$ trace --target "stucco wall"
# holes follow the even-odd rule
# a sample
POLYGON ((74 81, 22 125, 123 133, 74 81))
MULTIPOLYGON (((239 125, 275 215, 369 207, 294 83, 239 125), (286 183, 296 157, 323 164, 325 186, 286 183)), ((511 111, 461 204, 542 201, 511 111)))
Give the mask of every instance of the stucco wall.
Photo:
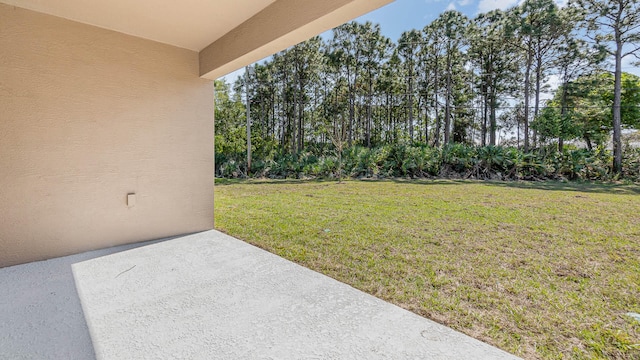
POLYGON ((198 77, 198 53, 6 5, 0 3, 0 267, 111 246, 209 229, 213 228, 213 83, 198 77), (127 193, 136 193, 136 206, 127 207, 127 193))

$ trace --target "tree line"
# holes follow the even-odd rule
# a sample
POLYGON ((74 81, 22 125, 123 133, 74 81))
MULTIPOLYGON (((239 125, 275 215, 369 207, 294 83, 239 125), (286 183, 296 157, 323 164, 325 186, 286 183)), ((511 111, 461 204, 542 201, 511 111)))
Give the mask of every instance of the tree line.
POLYGON ((622 171, 622 129, 640 126, 640 78, 622 72, 622 59, 637 56, 640 43, 640 0, 576 0, 561 8, 552 0, 528 0, 506 11, 494 10, 471 19, 456 11, 446 11, 424 28, 405 31, 395 42, 384 36, 379 24, 351 22, 335 28, 329 38, 316 37, 287 49, 256 65, 248 77, 240 77, 233 86, 216 80, 216 159, 218 169, 231 159, 239 167, 246 152, 246 104, 250 107, 252 151, 256 159, 264 161, 275 157, 311 152, 318 156, 329 149, 339 155, 356 146, 369 149, 400 145, 441 149, 454 143, 478 147, 511 146, 526 154, 535 150, 556 148, 561 153, 566 149, 565 141, 579 139, 591 150, 602 149, 612 133, 611 173, 618 174, 622 171), (558 85, 551 100, 542 101, 550 75, 557 79, 558 85))

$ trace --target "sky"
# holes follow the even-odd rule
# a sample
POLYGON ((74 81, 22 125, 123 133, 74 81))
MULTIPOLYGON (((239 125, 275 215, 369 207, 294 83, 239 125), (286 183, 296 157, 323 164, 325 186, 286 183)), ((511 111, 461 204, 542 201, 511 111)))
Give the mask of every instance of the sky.
POLYGON ((456 10, 461 12, 471 18, 480 13, 487 12, 494 9, 500 9, 504 10, 517 4, 519 0, 405 0, 397 0, 392 3, 356 19, 358 22, 370 21, 374 23, 380 23, 383 34, 395 41, 398 40, 402 32, 413 29, 420 30, 437 18, 441 13, 447 10, 456 10))
MULTIPOLYGON (((380 24, 382 33, 396 42, 404 31, 415 29, 420 30, 437 18, 443 11, 456 9, 470 18, 474 18, 478 14, 497 9, 505 10, 519 4, 520 0, 396 0, 391 3, 354 20, 361 22, 369 21, 380 24)), ((625 59, 623 71, 628 71, 640 76, 640 68, 630 65, 634 57, 630 56, 625 59)), ((226 81, 232 84, 239 75, 245 73, 242 69, 225 76, 226 81)), ((567 0, 555 0, 558 5, 562 6, 566 5, 567 0)), ((322 37, 330 37, 331 31, 327 31, 322 37)), ((554 82, 551 78, 552 88, 554 82)))

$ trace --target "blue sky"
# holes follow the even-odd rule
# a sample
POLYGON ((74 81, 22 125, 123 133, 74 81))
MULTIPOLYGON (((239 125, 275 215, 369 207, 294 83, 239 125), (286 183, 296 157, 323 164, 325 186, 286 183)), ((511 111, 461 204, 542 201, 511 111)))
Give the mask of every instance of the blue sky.
MULTIPOLYGON (((471 18, 483 13, 496 9, 505 10, 519 4, 522 0, 397 0, 392 3, 361 17, 355 20, 360 22, 369 21, 380 24, 383 34, 394 41, 398 40, 403 31, 414 29, 420 30, 437 18, 441 13, 447 10, 457 10, 471 18)), ((623 70, 640 76, 640 67, 632 65, 635 60, 631 55, 623 59, 623 70)), ((554 0, 560 6, 565 6, 568 0, 554 0)), ((555 80, 551 79, 551 86, 555 80)))
POLYGON ((440 14, 446 10, 455 9, 465 14, 470 17, 474 17, 481 12, 486 12, 497 8, 506 9, 517 4, 518 0, 482 0, 478 1, 468 0, 397 0, 392 3, 359 18, 356 20, 361 22, 368 21, 380 24, 383 34, 395 41, 399 38, 402 32, 412 29, 416 29, 420 30, 437 18, 440 14))
MULTIPOLYGON (((370 21, 374 23, 379 23, 383 34, 394 41, 398 40, 402 32, 413 29, 421 30, 446 10, 455 9, 472 18, 478 14, 497 9, 505 10, 518 4, 521 0, 396 0, 390 4, 356 19, 360 22, 370 21)), ((630 56, 623 60, 623 71, 628 71, 640 76, 640 68, 630 65, 634 57, 630 56)), ((232 82, 245 70, 239 70, 226 76, 227 82, 232 82)), ((560 6, 564 6, 567 0, 555 0, 560 6)), ((332 36, 330 31, 322 35, 328 37, 332 36)))
MULTIPOLYGON (((395 41, 399 38, 402 32, 413 29, 421 29, 439 16, 445 10, 454 8, 459 11, 471 17, 475 16, 478 12, 485 12, 497 8, 505 9, 516 4, 519 0, 404 0, 395 0, 394 2, 354 20, 361 22, 369 21, 380 24, 383 34, 395 41)), ((243 73, 243 70, 239 70, 226 76, 227 82, 233 82, 237 77, 243 73)), ((327 31, 322 37, 330 37, 331 31, 327 31)))

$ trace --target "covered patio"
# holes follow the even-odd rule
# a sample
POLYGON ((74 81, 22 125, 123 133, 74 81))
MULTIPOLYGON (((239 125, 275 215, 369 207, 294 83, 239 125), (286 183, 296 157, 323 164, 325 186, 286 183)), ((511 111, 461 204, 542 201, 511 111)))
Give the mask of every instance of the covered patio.
POLYGON ((514 358, 509 354, 216 231, 213 223, 214 79, 231 72, 393 1, 389 0, 187 0, 183 1, 117 0, 0 0, 0 253, 0 359, 321 359, 514 358))
POLYGON ((424 318, 217 231, 212 230, 191 235, 136 245, 128 245, 0 269, 0 353, 12 359, 359 359, 517 359, 510 354, 424 318))

